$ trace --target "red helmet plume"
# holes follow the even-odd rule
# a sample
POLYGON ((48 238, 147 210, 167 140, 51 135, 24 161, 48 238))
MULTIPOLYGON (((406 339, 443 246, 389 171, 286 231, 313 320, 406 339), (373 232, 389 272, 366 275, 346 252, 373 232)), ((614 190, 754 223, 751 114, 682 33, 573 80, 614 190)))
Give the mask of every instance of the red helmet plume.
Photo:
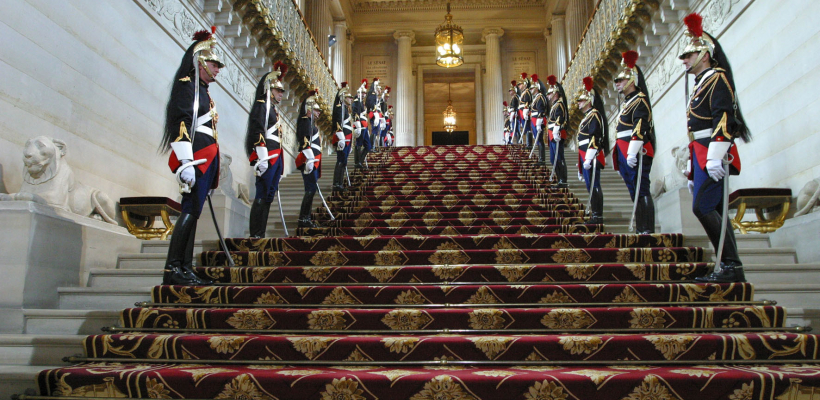
POLYGON ((521 78, 522 80, 526 80, 528 76, 529 75, 525 72, 522 72, 521 74, 521 78))
POLYGON ((639 56, 638 52, 633 50, 632 50, 622 53, 622 57, 623 61, 626 66, 626 67, 631 69, 635 67, 637 60, 639 56))
POLYGON ((703 27, 702 23, 703 19, 701 15, 697 13, 691 13, 684 18, 684 22, 689 32, 693 37, 700 38, 703 34, 703 27))
POLYGON ((201 41, 210 39, 215 31, 215 26, 212 26, 212 33, 207 30, 201 30, 194 33, 192 39, 194 41, 201 41))
POLYGON ((517 81, 516 80, 512 80, 511 83, 512 86, 516 86, 517 85, 517 81))
POLYGON ((583 83, 586 91, 592 91, 593 87, 593 81, 592 77, 588 77, 590 76, 583 78, 583 83))
POLYGON ((273 69, 276 70, 280 71, 280 74, 278 78, 280 80, 282 80, 288 70, 288 65, 281 61, 277 61, 273 66, 273 69))
POLYGON ((509 106, 508 105, 508 104, 505 100, 503 103, 504 108, 505 107, 509 106))
POLYGON ((533 82, 539 81, 538 80, 538 76, 537 74, 533 74, 531 77, 533 82))
POLYGON ((348 86, 348 82, 345 81, 341 83, 341 88, 346 88, 348 86))
POLYGON ((557 77, 554 75, 550 75, 547 79, 549 85, 552 86, 556 85, 557 83, 557 77))

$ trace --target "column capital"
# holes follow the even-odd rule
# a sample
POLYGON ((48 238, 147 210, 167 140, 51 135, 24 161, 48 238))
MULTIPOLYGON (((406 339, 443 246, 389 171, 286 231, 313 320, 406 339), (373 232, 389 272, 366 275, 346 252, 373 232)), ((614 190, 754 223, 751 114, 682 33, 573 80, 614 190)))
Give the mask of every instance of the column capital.
POLYGON ((550 21, 551 23, 556 22, 563 23, 563 22, 565 19, 566 15, 562 14, 553 14, 550 19, 550 21))
POLYGON ((504 35, 504 30, 500 27, 487 27, 482 30, 482 42, 486 42, 486 40, 487 36, 494 35, 500 38, 500 37, 504 35))
POLYGON ((411 43, 411 44, 415 44, 415 32, 412 30, 396 30, 393 35, 394 39, 398 42, 400 39, 405 38, 409 38, 411 43))

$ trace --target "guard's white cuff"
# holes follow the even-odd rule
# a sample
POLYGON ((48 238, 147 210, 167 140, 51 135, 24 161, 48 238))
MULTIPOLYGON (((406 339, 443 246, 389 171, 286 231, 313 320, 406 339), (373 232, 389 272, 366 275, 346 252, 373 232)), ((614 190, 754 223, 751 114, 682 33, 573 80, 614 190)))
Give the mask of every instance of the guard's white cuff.
POLYGON ((337 138, 341 141, 345 140, 345 136, 343 132, 342 131, 338 131, 335 133, 337 138))
POLYGON ((529 117, 529 110, 525 108, 526 109, 522 109, 522 114, 524 118, 525 119, 529 117))
POLYGON ((177 142, 172 142, 170 145, 178 160, 193 160, 194 158, 193 156, 192 143, 187 141, 179 141, 177 142))
POLYGON ((732 143, 728 141, 714 141, 709 144, 707 155, 707 160, 722 160, 725 156, 731 146, 732 143))
POLYGON ((597 153, 597 149, 588 149, 585 154, 585 160, 590 160, 594 159, 597 153))
POLYGON ((315 156, 314 156, 312 148, 310 148, 302 150, 302 154, 307 158, 307 162, 310 163, 314 162, 314 160, 315 156))
POLYGON ((559 135, 560 133, 560 126, 556 125, 555 125, 552 130, 552 133, 554 137, 559 135))
POLYGON ((260 146, 256 146, 255 149, 258 159, 261 160, 266 159, 268 156, 268 150, 266 147, 260 146))
POLYGON ((628 156, 637 156, 644 143, 642 142, 644 141, 636 140, 631 140, 629 144, 628 150, 627 153, 628 156))
POLYGON ((361 122, 359 121, 354 121, 353 124, 356 129, 360 129, 361 127, 361 122))

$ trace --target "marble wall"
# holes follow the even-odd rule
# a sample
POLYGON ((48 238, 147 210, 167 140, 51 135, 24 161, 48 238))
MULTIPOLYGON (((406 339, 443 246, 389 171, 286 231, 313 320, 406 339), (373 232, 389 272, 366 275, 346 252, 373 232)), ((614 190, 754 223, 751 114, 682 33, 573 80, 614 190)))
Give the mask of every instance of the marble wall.
MULTIPOLYGON (((755 187, 790 187, 796 196, 805 183, 820 176, 820 160, 812 152, 820 147, 820 115, 814 111, 820 97, 814 88, 820 86, 820 54, 816 50, 820 45, 820 27, 813 18, 820 13, 820 2, 809 0, 791 0, 787 7, 781 2, 762 0, 713 0, 701 2, 698 11, 706 16, 706 29, 717 36, 732 65, 742 111, 754 136, 752 142, 739 144, 743 173, 731 179, 731 190, 755 187)), ((659 152, 663 156, 657 158, 652 171, 653 179, 658 179, 674 169, 674 161, 668 154, 673 146, 687 145, 685 114, 684 89, 680 63, 677 59, 678 44, 664 48, 665 53, 651 64, 647 78, 652 93, 659 152)))
MULTIPOLYGON (((18 191, 22 181, 22 151, 25 141, 41 134, 64 140, 68 146, 67 162, 71 165, 78 180, 100 189, 116 200, 121 197, 146 195, 178 197, 178 188, 167 166, 167 155, 158 155, 156 149, 161 137, 165 105, 170 91, 171 79, 186 48, 174 38, 180 34, 167 27, 177 22, 171 16, 165 25, 158 23, 150 7, 143 6, 168 2, 138 0, 94 2, 76 0, 68 1, 32 0, 0 2, 0 75, 0 163, 3 167, 3 179, 9 192, 18 191)), ((235 182, 249 184, 253 173, 242 159, 248 104, 227 81, 240 82, 242 77, 234 76, 211 86, 210 91, 219 112, 220 148, 233 156, 232 172, 235 182)))

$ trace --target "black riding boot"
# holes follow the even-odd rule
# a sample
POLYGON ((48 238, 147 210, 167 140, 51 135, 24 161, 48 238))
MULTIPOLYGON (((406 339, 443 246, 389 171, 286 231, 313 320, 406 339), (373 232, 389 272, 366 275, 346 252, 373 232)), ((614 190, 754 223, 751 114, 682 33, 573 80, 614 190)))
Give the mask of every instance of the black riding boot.
MULTIPOLYGON (((746 282, 745 275, 738 253, 733 228, 730 223, 727 223, 723 249, 721 260, 716 260, 714 272, 705 276, 694 279, 699 282, 721 283, 740 282, 746 282)), ((719 244, 722 219, 719 212, 715 210, 699 218, 702 225, 714 248, 718 250, 719 244)))
POLYGON ((600 187, 593 186, 592 192, 591 205, 591 216, 588 223, 595 224, 604 224, 603 213, 603 196, 602 191, 600 187))
POLYGON ((556 168, 556 172, 558 179, 558 188, 568 188, 567 177, 567 169, 565 159, 564 157, 561 157, 559 161, 555 167, 556 168))
POLYGON ((192 263, 194 233, 197 219, 191 215, 183 212, 178 218, 175 224, 173 233, 170 242, 163 277, 163 285, 196 285, 205 284, 192 271, 190 264, 185 268, 185 262, 192 263))
POLYGON ((647 195, 639 197, 638 201, 638 211, 636 216, 637 222, 637 233, 642 234, 650 234, 655 232, 655 209, 653 200, 651 196, 647 195))
POLYGON ((357 169, 361 169, 362 167, 362 163, 360 157, 360 147, 362 146, 354 146, 352 150, 354 154, 354 168, 357 169))
POLYGON ((333 181, 333 191, 342 194, 346 193, 348 191, 343 184, 344 174, 344 166, 341 162, 337 162, 335 166, 333 181))
POLYGON ((200 277, 193 269, 193 263, 195 239, 198 220, 195 219, 193 226, 189 235, 182 266, 183 272, 194 276, 197 281, 196 285, 211 285, 215 282, 210 279, 200 277))
POLYGON ((317 228, 318 226, 311 220, 312 204, 313 198, 316 191, 306 191, 304 196, 302 202, 300 210, 299 218, 297 222, 297 226, 301 228, 317 228))
POLYGON ((366 165, 367 156, 369 152, 366 147, 362 147, 361 152, 360 158, 361 166, 360 168, 363 170, 367 170, 367 163, 366 165))
POLYGON ((545 166, 546 164, 546 152, 545 147, 546 147, 545 143, 542 142, 538 144, 539 148, 538 153, 539 151, 539 160, 538 165, 541 166, 545 166))
POLYGON ((249 232, 251 238, 264 238, 265 236, 267 224, 267 218, 271 204, 266 203, 264 199, 255 199, 252 205, 250 213, 249 232))

